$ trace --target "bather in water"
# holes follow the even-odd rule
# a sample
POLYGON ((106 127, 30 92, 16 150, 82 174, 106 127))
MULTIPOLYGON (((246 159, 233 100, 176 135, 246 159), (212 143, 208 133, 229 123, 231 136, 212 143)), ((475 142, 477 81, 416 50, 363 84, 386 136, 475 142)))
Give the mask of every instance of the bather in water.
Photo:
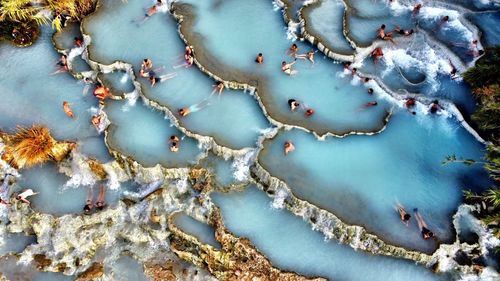
POLYGON ((427 240, 431 238, 435 238, 435 236, 433 232, 428 229, 426 224, 423 218, 420 213, 419 213, 417 208, 415 208, 414 211, 415 217, 417 221, 419 228, 421 231, 423 239, 427 240))
POLYGON ((257 62, 255 63, 262 64, 263 64, 264 60, 263 55, 262 53, 259 53, 255 60, 257 62))
POLYGON ((407 226, 409 225, 409 221, 411 217, 412 216, 408 214, 405 209, 401 204, 397 203, 397 210, 400 216, 400 218, 403 224, 405 224, 407 226))
POLYGON ((300 59, 309 60, 313 64, 315 63, 314 58, 315 51, 312 50, 304 54, 300 54, 295 56, 295 57, 300 59))
POLYGON ((155 76, 157 75, 153 72, 154 75, 150 75, 149 78, 150 83, 152 87, 159 83, 161 83, 170 79, 174 78, 177 74, 178 73, 171 73, 159 76, 155 76))
POLYGON ((163 4, 162 0, 157 0, 157 3, 149 8, 148 9, 144 15, 144 17, 140 23, 138 24, 142 24, 145 22, 152 16, 158 12, 158 8, 163 5, 163 4))
POLYGON ((72 110, 69 102, 65 101, 63 101, 63 110, 68 117, 73 118, 74 118, 74 114, 72 110))
POLYGON ((284 145, 284 151, 285 155, 289 155, 287 154, 295 150, 295 148, 292 142, 290 141, 286 141, 284 145))
POLYGON ((28 197, 39 194, 38 192, 35 192, 31 189, 25 189, 23 192, 18 195, 17 195, 16 199, 21 201, 29 205, 30 205, 30 201, 27 200, 28 197))
POLYGON ((106 204, 105 203, 105 185, 100 185, 100 187, 98 195, 95 206, 97 210, 101 211, 102 210, 103 210, 106 204))
POLYGON ((178 136, 174 135, 171 135, 169 139, 169 148, 171 152, 178 152, 179 148, 179 146, 180 140, 178 136))
POLYGON ((292 67, 296 62, 296 58, 295 61, 291 63, 287 63, 284 61, 282 62, 281 67, 282 71, 286 74, 292 76, 292 75, 296 75, 298 73, 297 71, 292 69, 292 67))

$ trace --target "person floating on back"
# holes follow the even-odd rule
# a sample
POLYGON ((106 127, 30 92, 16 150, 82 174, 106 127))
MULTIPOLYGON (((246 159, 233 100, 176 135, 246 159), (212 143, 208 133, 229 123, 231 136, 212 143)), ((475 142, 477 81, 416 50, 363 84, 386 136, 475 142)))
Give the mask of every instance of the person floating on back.
POLYGON ((29 205, 30 205, 30 202, 26 199, 29 197, 40 193, 36 192, 32 192, 34 191, 31 189, 25 189, 23 192, 18 195, 17 195, 16 199, 21 201, 29 205))
POLYGON ((300 59, 309 60, 313 64, 315 63, 314 58, 315 51, 312 50, 304 54, 300 54, 295 56, 295 57, 300 59))
POLYGON ((145 22, 152 16, 158 12, 158 8, 163 5, 163 2, 161 0, 157 0, 156 4, 152 6, 149 8, 148 9, 144 15, 144 17, 142 21, 139 23, 141 24, 145 22))

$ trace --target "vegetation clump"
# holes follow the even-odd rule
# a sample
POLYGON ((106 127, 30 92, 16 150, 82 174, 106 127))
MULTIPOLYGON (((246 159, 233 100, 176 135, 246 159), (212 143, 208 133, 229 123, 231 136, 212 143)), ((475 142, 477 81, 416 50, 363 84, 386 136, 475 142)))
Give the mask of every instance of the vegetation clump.
POLYGON ((63 27, 68 20, 73 21, 80 21, 87 15, 93 11, 95 7, 95 0, 41 0, 37 1, 27 0, 0 0, 0 39, 8 40, 21 47, 28 46, 34 43, 40 34, 39 26, 51 23, 52 27, 58 31, 63 27))
POLYGON ((487 48, 484 56, 478 60, 475 66, 464 73, 464 80, 471 85, 473 94, 477 99, 479 103, 478 109, 472 116, 473 121, 477 127, 490 143, 487 148, 486 154, 484 158, 484 162, 480 162, 469 159, 458 159, 454 156, 449 156, 444 163, 453 162, 461 162, 468 165, 476 163, 483 164, 493 181, 493 185, 487 191, 482 194, 475 194, 469 191, 465 192, 465 199, 470 203, 479 203, 484 211, 477 215, 494 231, 495 236, 500 237, 500 190, 498 185, 500 181, 500 75, 498 75, 498 69, 500 69, 500 46, 496 46, 492 48, 487 48))

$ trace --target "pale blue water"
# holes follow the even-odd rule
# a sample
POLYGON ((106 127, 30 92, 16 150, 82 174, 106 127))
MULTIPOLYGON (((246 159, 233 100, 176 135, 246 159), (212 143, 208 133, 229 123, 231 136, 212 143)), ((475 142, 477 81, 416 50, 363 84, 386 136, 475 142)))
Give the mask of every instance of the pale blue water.
POLYGON ((141 77, 142 89, 148 97, 166 106, 176 114, 178 109, 198 104, 202 109, 180 119, 181 125, 194 132, 213 136, 219 144, 235 148, 250 147, 255 145, 257 138, 261 131, 269 126, 253 97, 241 91, 225 90, 220 97, 216 94, 211 96, 214 82, 195 67, 187 68, 181 67, 176 69, 172 67, 183 64, 184 45, 180 39, 177 30, 176 21, 167 15, 160 13, 141 25, 133 20, 141 17, 145 2, 135 1, 124 3, 117 1, 109 1, 104 4, 102 13, 86 21, 84 25, 85 31, 91 35, 93 39, 90 49, 91 58, 103 63, 110 63, 117 59, 133 64, 138 77, 140 64, 144 58, 151 58, 155 68, 162 68, 157 71, 159 75, 176 72, 177 76, 152 88, 147 80, 141 77), (154 36, 144 30, 150 29, 154 36))
POLYGON ((168 119, 165 118, 163 113, 146 107, 140 100, 132 107, 125 102, 109 102, 105 110, 112 124, 110 129, 109 138, 109 145, 113 148, 128 156, 133 156, 135 160, 146 166, 150 167, 159 164, 165 167, 178 167, 188 165, 195 162, 201 151, 198 147, 198 142, 194 139, 185 136, 176 128, 171 125, 168 119), (171 152, 169 148, 169 137, 175 135, 181 139, 178 152, 171 152))
POLYGON ((22 233, 10 233, 3 235, 2 238, 4 244, 0 246, 0 256, 2 256, 6 254, 11 252, 15 253, 23 251, 27 246, 31 244, 36 242, 36 238, 33 236, 29 236, 22 233))
POLYGON ((418 208, 440 241, 453 241, 454 235, 451 224, 451 216, 460 202, 463 189, 479 186, 487 186, 486 175, 480 171, 480 167, 467 167, 460 165, 443 166, 441 163, 447 155, 455 154, 480 161, 484 149, 471 136, 451 119, 436 116, 412 115, 405 111, 400 111, 392 117, 386 130, 381 134, 373 136, 353 136, 346 139, 338 139, 332 138, 322 142, 315 141, 313 136, 296 130, 280 134, 274 139, 266 144, 259 161, 271 174, 284 180, 289 185, 296 196, 331 211, 350 223, 364 225, 367 230, 392 243, 414 249, 431 252, 436 248, 436 244, 422 239, 416 223, 407 228, 402 224, 394 207, 398 201, 411 213, 414 208, 418 208), (292 141, 296 147, 295 151, 285 157, 283 147, 285 141, 292 141))
POLYGON ((31 47, 25 49, 21 48, 16 48, 8 44, 1 44, 0 49, 0 98, 3 102, 0 103, 0 111, 2 115, 0 119, 0 128, 4 130, 13 131, 17 125, 30 126, 34 123, 40 123, 49 127, 54 137, 58 139, 79 140, 83 141, 87 138, 96 136, 97 133, 90 122, 91 114, 88 109, 93 106, 97 106, 97 101, 91 93, 84 95, 83 91, 84 87, 82 83, 76 81, 71 75, 64 73, 51 75, 57 70, 56 66, 59 56, 52 47, 50 38, 51 34, 49 28, 44 28, 40 39, 31 47), (74 119, 67 117, 62 108, 63 101, 68 101, 75 115, 74 119), (32 109, 36 104, 36 110, 32 109))
POLYGON ((265 194, 254 186, 250 186, 244 191, 240 193, 235 192, 227 194, 217 193, 212 195, 214 202, 220 206, 226 226, 237 235, 249 238, 261 252, 269 258, 272 263, 281 268, 310 276, 322 276, 334 280, 379 280, 383 281, 418 280, 446 280, 447 278, 432 274, 431 271, 407 261, 378 256, 373 256, 354 251, 347 246, 338 244, 334 241, 325 241, 321 234, 310 229, 310 226, 299 218, 285 211, 272 209, 270 205, 270 200, 265 194))
MULTIPOLYGON (((203 35, 202 45, 193 47, 208 49, 214 56, 211 61, 240 70, 249 75, 258 77, 259 94, 271 116, 279 121, 304 126, 322 134, 329 131, 341 134, 354 130, 371 131, 381 128, 383 119, 389 107, 386 102, 366 94, 366 88, 354 84, 361 84, 357 79, 351 80, 351 76, 342 74, 343 69, 341 65, 334 64, 319 53, 315 56, 316 63, 313 67, 310 62, 299 60, 294 67, 299 73, 291 78, 280 71, 282 61, 293 62, 292 58, 284 53, 293 43, 287 40, 281 13, 273 11, 272 1, 258 1, 228 1, 211 9, 212 1, 182 1, 194 5, 196 16, 194 31, 203 35), (303 112, 291 112, 287 103, 292 98, 315 110, 315 114, 310 118, 305 118, 303 112), (366 103, 375 100, 379 101, 379 106, 365 110, 360 110, 366 103), (264 65, 257 65, 254 60, 258 53, 264 53, 264 65), (244 26, 246 32, 240 32, 244 26)), ((296 41, 301 54, 313 49, 309 46, 296 41)), ((227 79, 232 79, 231 71, 223 76, 227 79)))
MULTIPOLYGON (((423 115, 421 110, 415 117, 400 108, 390 120, 387 130, 376 136, 351 136, 344 139, 328 138, 323 143, 301 130, 281 131, 275 139, 268 141, 259 161, 269 171, 289 184, 294 194, 334 213, 348 223, 359 224, 389 243, 427 252, 434 250, 437 244, 422 239, 413 220, 408 228, 401 224, 393 206, 398 200, 410 211, 417 206, 440 242, 450 242, 455 238, 450 219, 461 200, 461 190, 489 185, 486 175, 479 167, 442 166, 441 161, 449 154, 477 159, 483 156, 483 147, 452 118, 423 115), (283 144, 287 139, 294 142, 296 150, 287 157, 283 157, 283 144)), ((368 86, 344 72, 342 66, 316 53, 316 64, 299 60, 294 66, 299 72, 292 78, 280 72, 281 60, 293 61, 284 51, 292 44, 280 11, 274 9, 272 1, 198 1, 186 0, 180 2, 193 4, 196 15, 194 30, 200 40, 194 43, 195 53, 208 57, 207 68, 228 80, 241 79, 256 87, 270 117, 279 121, 308 128, 320 133, 376 130, 382 127, 384 117, 392 105, 379 95, 369 96, 366 91, 368 86), (290 112, 286 101, 292 97, 316 111, 312 118, 305 118, 302 112, 290 112), (253 61, 258 52, 264 52, 264 65, 258 65, 253 61), (363 104, 377 100, 378 106, 361 111, 363 104)), ((183 63, 184 45, 178 34, 176 21, 166 13, 159 13, 141 25, 136 24, 153 1, 103 1, 102 11, 84 22, 84 31, 92 36, 90 58, 105 64, 118 60, 133 64, 136 76, 142 59, 151 58, 161 74, 177 72, 176 77, 152 88, 146 79, 139 78, 144 95, 175 112, 181 107, 202 108, 179 121, 181 126, 192 132, 213 137, 217 143, 235 149, 255 146, 258 137, 271 126, 251 93, 226 89, 221 96, 211 95, 213 80, 196 68, 172 67, 183 63)), ((311 230, 309 225, 287 212, 269 209, 269 198, 253 186, 243 193, 213 194, 214 201, 222 210, 226 224, 235 234, 248 237, 278 267, 309 275, 321 275, 337 280, 425 280, 446 279, 410 262, 356 252, 334 241, 324 242, 321 234, 311 230)), ((112 160, 104 144, 103 135, 98 135, 90 123, 91 109, 98 104, 90 92, 84 92, 84 85, 65 73, 51 76, 59 56, 51 44, 52 31, 45 27, 41 37, 33 47, 17 49, 7 44, 0 45, 0 118, 0 130, 14 131, 16 125, 44 124, 50 128, 56 138, 77 141, 81 153, 104 162, 112 160), (69 101, 77 117, 72 121, 62 111, 62 101, 69 101)), ((139 98, 135 104, 125 101, 108 102, 105 109, 113 125, 108 134, 109 145, 146 166, 183 167, 194 165, 202 151, 197 140, 185 136, 160 112, 147 107, 139 98), (182 138, 179 153, 169 152, 167 139, 172 133, 182 138)), ((376 36, 376 29, 385 22, 391 30, 397 23, 407 29, 413 27, 418 19, 420 26, 430 33, 430 37, 419 35, 415 40, 435 39, 447 46, 466 63, 471 60, 467 50, 469 35, 458 22, 434 32, 436 23, 444 10, 412 18, 410 9, 389 7, 382 1, 347 1, 352 11, 348 18, 351 38, 361 45, 369 45, 376 36)), ((476 108, 470 90, 463 82, 451 80, 446 69, 441 69, 433 78, 429 73, 437 58, 416 54, 425 67, 413 64, 387 69, 383 61, 374 66, 369 57, 359 70, 378 76, 393 90, 404 90, 451 100, 467 115, 476 108)), ((29 188, 41 193, 30 198, 34 209, 52 214, 81 213, 89 187, 64 187, 69 178, 58 172, 54 164, 24 170, 13 192, 29 188)), ((324 39, 340 50, 352 51, 340 31, 343 5, 338 1, 331 0, 312 10, 310 24, 324 39)), ((235 183, 233 159, 226 160, 211 155, 202 164, 215 173, 215 181, 224 186, 235 183)), ((498 43, 498 12, 468 14, 483 31, 485 45, 498 43)), ((213 229, 184 215, 177 223, 186 231, 200 237, 203 242, 218 245, 213 236, 213 229)), ((102 76, 116 96, 134 90, 130 78, 124 72, 116 71, 102 76)), ((125 274, 139 281, 144 277, 140 264, 131 258, 125 257, 112 266, 118 281, 125 274)), ((114 205, 126 190, 136 191, 137 185, 124 182, 119 190, 107 192, 108 205, 114 205)), ((78 25, 74 25, 59 39, 62 48, 71 48, 73 37, 79 34, 78 25)), ((20 252, 32 240, 23 236, 0 250, 20 252)), ((475 10, 491 9, 495 4, 483 4, 477 1, 459 3, 475 10)), ((58 280, 62 274, 39 273, 31 275, 33 280, 58 280)), ((419 49, 424 45, 417 42, 409 45, 387 46, 388 51, 419 49)), ((78 56, 72 63, 77 73, 91 68, 78 56)), ((297 42, 301 54, 313 48, 308 44, 297 42)), ((300 1, 294 1, 292 15, 300 8, 300 1)), ((22 273, 24 269, 12 267, 15 272, 22 273)))
POLYGON ((328 44, 327 46, 332 48, 332 51, 340 53, 353 54, 353 49, 349 43, 343 35, 343 19, 345 10, 343 1, 339 0, 328 0, 326 1, 321 1, 319 6, 312 9, 310 13, 305 16, 306 23, 309 28, 318 33, 313 35, 317 35, 321 41, 328 44))
POLYGON ((199 241, 205 244, 208 244, 218 249, 221 248, 220 244, 215 238, 215 230, 210 226, 204 223, 200 222, 189 216, 184 213, 180 213, 175 216, 174 224, 182 230, 188 234, 195 236, 199 241))
MULTIPOLYGON (((89 186, 70 187, 65 185, 69 179, 66 175, 59 173, 57 167, 51 163, 46 165, 32 168, 23 171, 22 176, 18 181, 15 187, 11 191, 15 193, 20 193, 25 189, 30 188, 35 192, 39 192, 39 194, 29 197, 28 199, 35 210, 56 215, 61 215, 69 213, 83 213, 83 208, 89 192, 89 186)), ((114 206, 122 196, 123 191, 128 190, 132 190, 136 188, 132 183, 123 183, 120 189, 114 190, 106 189, 105 199, 108 206, 114 206)), ((93 188, 93 197, 95 203, 99 190, 99 182, 93 188)))

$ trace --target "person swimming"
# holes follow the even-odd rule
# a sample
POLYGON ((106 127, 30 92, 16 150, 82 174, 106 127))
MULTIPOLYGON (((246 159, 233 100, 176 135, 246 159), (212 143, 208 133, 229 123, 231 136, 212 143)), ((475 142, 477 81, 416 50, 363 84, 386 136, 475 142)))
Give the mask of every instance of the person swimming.
POLYGON ((285 155, 289 155, 287 154, 295 150, 295 148, 291 141, 286 141, 284 145, 284 151, 285 155))
POLYGON ((288 100, 288 104, 289 106, 291 111, 295 111, 296 109, 300 107, 300 103, 294 99, 290 99, 288 100))
POLYGON ((294 62, 290 63, 286 63, 286 61, 282 61, 281 68, 284 73, 291 76, 296 74, 297 72, 297 71, 292 69, 292 66, 296 63, 296 59, 294 62))
POLYGON ((376 106, 379 104, 375 101, 371 101, 373 102, 369 102, 365 104, 365 106, 366 108, 376 106))
POLYGON ((368 91, 368 94, 372 95, 374 93, 374 89, 372 88, 368 88, 367 93, 368 91))
POLYGON ((375 65, 384 55, 382 48, 379 47, 375 48, 371 53, 371 57, 372 55, 375 65))
POLYGON ((69 103, 70 102, 64 101, 63 102, 63 110, 68 117, 73 118, 74 118, 74 114, 69 103))
POLYGON ((186 46, 185 49, 185 59, 187 59, 189 57, 193 57, 194 55, 194 50, 192 46, 186 46))
POLYGON ((357 69, 355 66, 353 69, 352 67, 351 73, 353 76, 357 75, 357 69))
POLYGON ((101 211, 102 210, 104 209, 106 204, 105 203, 105 193, 106 193, 105 189, 105 185, 100 185, 100 189, 98 195, 95 206, 97 210, 101 211))
POLYGON ((264 60, 263 55, 262 53, 259 53, 255 60, 255 62, 259 64, 263 64, 264 60))
POLYGON ((178 152, 179 148, 179 138, 175 135, 171 135, 169 139, 169 147, 171 152, 178 152))
POLYGON ((189 113, 190 115, 190 109, 188 108, 182 108, 178 110, 178 114, 182 117, 184 117, 188 115, 189 113))
POLYGON ((434 238, 435 236, 433 232, 429 230, 423 218, 420 213, 419 213, 417 208, 414 209, 414 214, 416 219, 423 238, 423 239, 427 240, 431 238, 434 238))
POLYGON ((398 203, 397 205, 397 209, 400 216, 401 222, 407 226, 409 225, 409 221, 411 217, 412 216, 408 214, 403 206, 398 203))
POLYGON ((27 196, 28 197, 39 194, 38 192, 35 192, 31 189, 25 189, 23 192, 18 195, 17 195, 16 199, 21 201, 29 205, 30 205, 30 201, 27 200, 27 196))

